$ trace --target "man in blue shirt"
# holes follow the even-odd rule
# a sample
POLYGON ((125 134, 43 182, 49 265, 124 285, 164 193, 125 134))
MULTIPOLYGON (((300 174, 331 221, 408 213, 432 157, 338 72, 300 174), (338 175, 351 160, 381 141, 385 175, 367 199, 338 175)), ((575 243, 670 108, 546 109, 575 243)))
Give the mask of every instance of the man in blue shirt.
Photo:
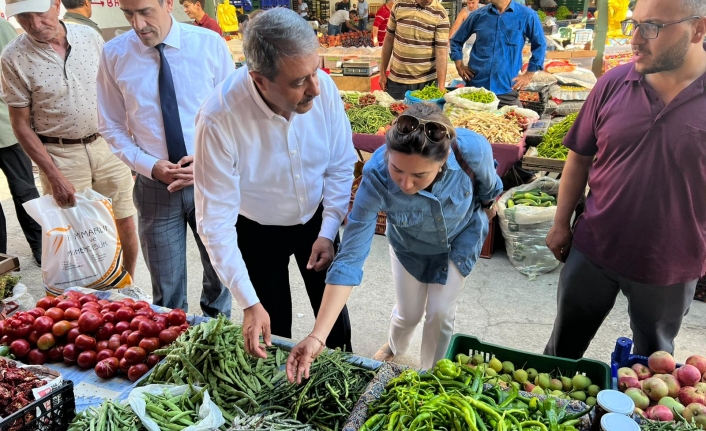
POLYGON ((468 85, 485 88, 495 93, 500 100, 500 106, 511 105, 521 106, 517 93, 528 84, 536 71, 542 70, 546 51, 546 41, 538 15, 534 11, 511 0, 491 0, 491 4, 472 13, 451 39, 451 59, 455 61, 458 72, 468 85), (522 52, 526 38, 531 42, 532 53, 527 72, 520 74, 522 67, 522 52), (468 66, 464 65, 462 47, 472 34, 476 34, 476 41, 471 52, 468 66))

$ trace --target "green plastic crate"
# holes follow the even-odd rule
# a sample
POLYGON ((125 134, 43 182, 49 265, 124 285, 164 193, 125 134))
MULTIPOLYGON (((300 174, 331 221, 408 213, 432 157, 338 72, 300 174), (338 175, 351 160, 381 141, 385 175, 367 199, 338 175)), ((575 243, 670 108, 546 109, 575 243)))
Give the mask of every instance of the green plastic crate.
POLYGON ((457 354, 461 353, 469 355, 482 354, 487 362, 494 356, 503 361, 511 361, 516 367, 535 368, 538 372, 551 373, 557 370, 563 375, 572 377, 577 374, 586 375, 595 384, 601 385, 601 389, 611 389, 611 371, 608 365, 599 361, 587 359, 573 360, 525 352, 488 343, 484 343, 475 337, 456 333, 452 338, 445 357, 454 361, 457 354))

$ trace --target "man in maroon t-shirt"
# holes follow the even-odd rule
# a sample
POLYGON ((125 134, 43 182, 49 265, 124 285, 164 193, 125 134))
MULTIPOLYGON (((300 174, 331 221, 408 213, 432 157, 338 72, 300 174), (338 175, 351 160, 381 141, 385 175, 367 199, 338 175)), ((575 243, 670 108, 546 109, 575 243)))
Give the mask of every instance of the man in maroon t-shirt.
POLYGON ((184 7, 184 11, 190 18, 195 20, 194 24, 201 27, 206 28, 222 35, 222 31, 217 21, 204 12, 204 0, 179 0, 181 5, 184 7))
POLYGON ((387 24, 391 14, 391 9, 394 4, 394 0, 389 0, 379 8, 376 14, 372 29, 373 43, 374 46, 382 46, 386 35, 387 24))
POLYGON ((558 290, 558 311, 552 334, 544 354, 573 358, 581 358, 621 291, 627 298, 636 354, 647 355, 659 350, 672 351, 684 315, 688 312, 699 277, 706 272, 706 102, 706 49, 703 44, 706 33, 706 2, 640 0, 631 19, 623 22, 624 34, 631 36, 635 62, 609 71, 595 86, 564 142, 570 151, 562 177, 554 226, 547 236, 547 245, 558 259, 567 261, 562 270, 558 290), (572 214, 588 183, 590 187, 585 210, 572 232, 570 226, 572 214))

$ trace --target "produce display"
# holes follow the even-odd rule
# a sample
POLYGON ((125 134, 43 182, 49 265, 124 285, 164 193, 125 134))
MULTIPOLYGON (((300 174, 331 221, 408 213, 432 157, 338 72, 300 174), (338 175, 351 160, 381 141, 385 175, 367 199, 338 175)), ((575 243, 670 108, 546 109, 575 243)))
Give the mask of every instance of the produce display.
POLYGON ((582 417, 590 412, 592 407, 575 414, 570 414, 565 407, 559 407, 555 398, 549 397, 542 401, 534 397, 521 397, 518 387, 513 385, 506 392, 496 384, 484 391, 484 369, 477 365, 475 369, 442 358, 431 372, 422 374, 410 369, 390 381, 380 399, 369 406, 369 417, 360 431, 441 429, 452 430, 478 430, 576 431, 582 417))
POLYGON ((173 342, 187 327, 186 314, 183 310, 175 309, 163 314, 155 313, 147 302, 128 298, 118 301, 98 300, 95 295, 69 291, 55 298, 47 297, 38 300, 35 308, 26 312, 19 312, 0 322, 1 344, 9 345, 9 351, 16 358, 32 365, 41 365, 47 362, 63 362, 68 365, 76 364, 83 369, 93 368, 98 376, 105 379, 114 377, 118 372, 122 372, 132 381, 136 381, 161 359, 153 352, 173 342))
POLYGON ((519 100, 525 102, 540 102, 541 100, 541 95, 536 91, 529 91, 523 90, 519 92, 519 100))
POLYGON ((482 135, 491 143, 497 143, 518 144, 522 138, 522 128, 517 120, 493 113, 481 111, 475 111, 456 118, 453 122, 453 127, 463 127, 473 131, 482 135))
POLYGON ((68 431, 84 431, 88 430, 95 431, 138 431, 143 429, 142 423, 132 410, 128 404, 115 403, 110 400, 106 400, 97 408, 91 407, 81 412, 77 415, 69 426, 68 431))
POLYGON ((445 93, 440 90, 437 86, 429 85, 424 88, 425 89, 412 91, 410 95, 415 98, 423 100, 434 100, 443 98, 445 93))
POLYGON ((286 412, 286 418, 310 424, 320 429, 341 428, 374 373, 348 361, 349 354, 338 351, 321 354, 311 365, 310 379, 303 385, 291 385, 286 382, 286 374, 281 365, 286 363, 287 353, 276 347, 267 348, 268 360, 250 357, 245 351, 241 328, 222 316, 191 328, 166 349, 157 350, 157 354, 166 355, 166 361, 160 364, 148 377, 147 383, 190 384, 208 386, 209 393, 222 412, 227 422, 232 422, 242 411, 248 414, 262 413, 273 410, 286 412))
POLYGON ((544 135, 542 143, 537 146, 538 155, 541 157, 565 160, 568 154, 569 149, 563 145, 563 140, 570 130, 578 115, 578 113, 566 115, 564 120, 551 126, 544 135))
POLYGON ((7 274, 7 275, 0 276, 0 300, 3 300, 12 296, 14 287, 16 286, 21 278, 21 276, 15 276, 7 274))
POLYGON ((235 405, 236 416, 232 423, 231 427, 226 431, 265 431, 278 430, 301 431, 315 431, 315 429, 309 425, 307 425, 295 420, 285 418, 285 412, 261 413, 250 416, 235 405))
POLYGON ((376 96, 371 93, 365 93, 349 92, 342 94, 343 103, 349 105, 348 110, 352 107, 361 107, 373 105, 377 102, 376 96))
POLYGON ((481 103, 485 103, 485 104, 493 102, 496 99, 493 93, 485 89, 481 89, 481 91, 469 92, 460 94, 459 97, 473 102, 481 103))
POLYGON ((596 395, 601 389, 598 385, 592 384, 591 380, 586 376, 579 374, 572 376, 562 376, 560 372, 542 373, 533 368, 523 369, 516 369, 514 364, 509 361, 501 361, 494 356, 488 363, 484 363, 483 355, 478 354, 471 357, 460 353, 456 358, 459 363, 480 369, 488 379, 486 383, 497 384, 504 386, 510 385, 530 393, 541 395, 549 395, 564 399, 573 399, 584 402, 590 406, 596 405, 596 395))
POLYGON ((557 20, 566 20, 574 18, 573 17, 573 13, 565 6, 563 5, 558 7, 556 11, 555 16, 557 20))
POLYGON ((374 134, 382 127, 390 124, 394 118, 394 116, 388 107, 386 108, 379 105, 370 105, 358 108, 349 108, 346 112, 350 122, 353 133, 374 134))
POLYGON ((539 190, 530 190, 532 191, 520 192, 514 192, 511 199, 507 200, 507 208, 512 208, 516 206, 534 206, 545 207, 556 206, 556 198, 539 190))
POLYGON ((676 421, 678 424, 665 425, 665 428, 656 428, 649 422, 642 428, 646 430, 666 429, 706 429, 706 357, 695 355, 688 358, 684 365, 677 368, 675 360, 669 352, 659 351, 654 353, 649 357, 647 366, 639 363, 635 364, 631 367, 623 367, 618 370, 618 388, 634 401, 636 413, 650 420, 666 422, 676 421))
POLYGON ((516 121, 524 131, 530 124, 530 118, 527 117, 514 110, 510 110, 504 114, 505 118, 506 118, 512 121, 516 121))
POLYGON ((397 102, 390 104, 389 108, 394 114, 401 115, 408 107, 409 106, 404 103, 400 102, 397 102))
POLYGON ((146 413, 161 429, 168 430, 177 431, 193 425, 200 421, 199 413, 204 397, 205 388, 199 390, 192 388, 175 397, 165 388, 163 395, 154 395, 147 393, 143 394, 146 404, 146 413))
MULTIPOLYGON (((8 417, 34 401, 34 397, 32 389, 41 387, 47 383, 46 381, 41 379, 31 372, 22 368, 18 368, 15 362, 4 358, 0 358, 0 417, 8 417)), ((11 427, 10 429, 20 429, 11 427)), ((27 415, 33 415, 28 412, 27 415)))
POLYGON ((373 47, 372 35, 368 30, 358 33, 347 32, 336 35, 320 36, 319 39, 319 44, 324 47, 328 48, 337 47, 373 47))

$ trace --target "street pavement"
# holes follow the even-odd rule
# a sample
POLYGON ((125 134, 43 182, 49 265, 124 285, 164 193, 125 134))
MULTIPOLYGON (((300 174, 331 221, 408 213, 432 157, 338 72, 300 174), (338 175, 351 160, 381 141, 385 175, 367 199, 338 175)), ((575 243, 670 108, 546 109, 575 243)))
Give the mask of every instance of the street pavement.
MULTIPOLYGON (((455 327, 456 332, 475 336, 486 342, 540 354, 550 335, 556 310, 556 291, 560 268, 531 281, 512 267, 501 244, 491 259, 480 259, 467 281, 458 303, 455 327)), ((375 236, 365 268, 363 283, 355 288, 348 303, 353 332, 353 347, 356 354, 370 358, 386 340, 391 310, 395 302, 390 269, 388 245, 385 236, 375 236)), ((8 240, 8 254, 20 257, 22 281, 36 300, 43 296, 40 268, 33 262, 30 250, 19 226, 4 178, 0 175, 0 200, 7 220, 8 240)), ((586 353, 586 357, 609 362, 617 337, 631 337, 625 298, 621 295, 586 353)), ((686 316, 676 343, 675 357, 681 363, 691 354, 706 355, 706 303, 694 301, 690 313, 686 316)), ((293 308, 293 339, 299 340, 306 336, 313 328, 314 316, 293 258, 290 264, 293 308)), ((200 314, 199 303, 202 275, 199 256, 193 237, 189 234, 187 247, 188 265, 188 293, 189 311, 200 314)), ((418 367, 421 332, 421 324, 417 329, 410 351, 396 358, 396 362, 418 367)), ((151 291, 149 275, 141 254, 136 269, 135 284, 147 291, 151 291)), ((234 302, 232 319, 238 323, 242 322, 242 312, 234 302)))

